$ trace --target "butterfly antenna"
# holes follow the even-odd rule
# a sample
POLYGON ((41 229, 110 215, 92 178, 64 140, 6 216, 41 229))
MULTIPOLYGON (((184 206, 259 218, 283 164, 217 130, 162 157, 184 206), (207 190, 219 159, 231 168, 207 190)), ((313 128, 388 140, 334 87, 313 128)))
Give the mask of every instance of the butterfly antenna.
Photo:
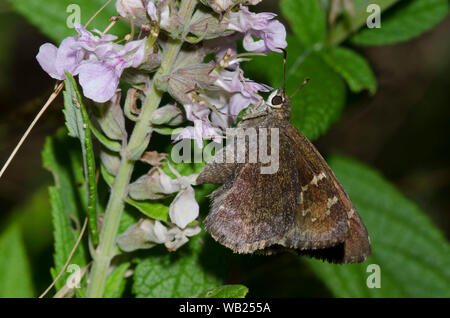
POLYGON ((300 86, 289 98, 290 99, 291 99, 297 95, 305 85, 309 82, 310 78, 305 78, 301 85, 300 86))
POLYGON ((285 49, 279 48, 282 50, 283 54, 283 90, 285 93, 286 89, 286 72, 287 56, 287 51, 285 49))

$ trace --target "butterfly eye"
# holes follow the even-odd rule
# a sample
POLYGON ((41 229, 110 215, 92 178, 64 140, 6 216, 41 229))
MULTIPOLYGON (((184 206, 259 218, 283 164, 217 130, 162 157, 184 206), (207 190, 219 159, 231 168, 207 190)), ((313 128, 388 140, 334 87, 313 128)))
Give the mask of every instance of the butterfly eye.
POLYGON ((278 96, 273 97, 272 102, 271 100, 271 104, 275 106, 280 105, 283 103, 283 99, 282 97, 277 95, 278 96))

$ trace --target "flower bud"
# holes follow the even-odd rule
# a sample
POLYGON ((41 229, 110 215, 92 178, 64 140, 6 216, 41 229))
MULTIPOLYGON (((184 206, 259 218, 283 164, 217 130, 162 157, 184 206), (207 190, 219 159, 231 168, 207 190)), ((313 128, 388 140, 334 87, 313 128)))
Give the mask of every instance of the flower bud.
POLYGON ((200 0, 202 3, 208 6, 214 11, 218 13, 222 13, 230 9, 239 4, 248 5, 255 5, 261 2, 263 0, 200 0))
POLYGON ((100 152, 100 159, 102 163, 108 172, 113 175, 116 176, 118 172, 121 160, 118 154, 112 152, 106 149, 102 149, 100 152))
POLYGON ((118 12, 121 16, 129 19, 133 21, 137 25, 144 25, 150 22, 147 15, 147 12, 144 6, 144 1, 140 0, 117 0, 116 4, 116 8, 118 12))
POLYGON ((125 122, 123 111, 120 105, 121 94, 117 93, 109 103, 103 104, 97 104, 99 112, 99 115, 95 117, 98 124, 107 137, 113 140, 122 140, 126 137, 125 122))
POLYGON ((163 125, 176 126, 182 123, 183 121, 183 116, 181 111, 177 106, 168 104, 170 105, 168 105, 164 106, 157 109, 153 112, 150 121, 155 125, 163 125))
POLYGON ((192 100, 189 93, 198 89, 210 89, 217 79, 217 74, 213 72, 216 66, 214 62, 197 64, 178 69, 168 75, 162 76, 158 84, 161 86, 167 85, 167 89, 171 96, 182 104, 190 104, 192 100))
POLYGON ((153 247, 157 244, 161 244, 166 242, 171 239, 172 239, 173 235, 169 235, 167 228, 158 221, 155 221, 147 219, 141 219, 138 223, 131 225, 125 232, 118 236, 117 241, 118 246, 125 252, 130 252, 139 249, 144 249, 153 247))
POLYGON ((180 228, 176 227, 171 228, 168 232, 168 234, 169 240, 164 243, 164 244, 169 251, 174 251, 181 247, 183 245, 188 242, 188 238, 196 235, 201 232, 201 227, 197 224, 192 224, 194 225, 189 225, 189 226, 182 230, 180 228))
POLYGON ((149 171, 149 173, 141 177, 131 184, 129 186, 129 195, 132 199, 139 200, 155 200, 163 198, 168 194, 176 192, 180 190, 180 186, 176 180, 171 178, 167 175, 159 168, 155 167, 149 171))
POLYGON ((208 13, 205 13, 199 10, 194 14, 194 15, 187 29, 189 33, 192 33, 200 39, 206 40, 229 35, 234 32, 230 31, 227 31, 229 22, 226 18, 220 18, 219 16, 208 13))

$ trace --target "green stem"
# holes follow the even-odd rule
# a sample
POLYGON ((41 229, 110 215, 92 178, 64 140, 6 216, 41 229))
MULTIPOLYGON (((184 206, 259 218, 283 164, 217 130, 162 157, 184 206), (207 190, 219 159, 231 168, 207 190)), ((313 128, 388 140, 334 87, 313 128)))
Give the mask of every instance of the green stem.
MULTIPOLYGON (((366 8, 369 3, 367 3, 359 7, 355 8, 355 14, 353 18, 349 21, 343 21, 339 23, 329 31, 328 42, 329 46, 334 46, 338 45, 346 39, 352 34, 363 26, 366 22, 367 18, 371 13, 366 12, 366 8)), ((370 3, 377 4, 380 8, 382 12, 401 0, 378 0, 376 1, 370 1, 370 3)))
MULTIPOLYGON (((113 185, 109 201, 106 210, 103 224, 100 236, 100 241, 94 259, 92 270, 89 277, 90 281, 87 290, 86 296, 92 298, 102 297, 108 270, 110 263, 115 251, 115 241, 120 223, 122 213, 124 206, 124 200, 127 195, 127 188, 129 184, 133 170, 135 161, 129 159, 128 154, 133 153, 149 142, 149 136, 152 131, 150 124, 150 117, 154 110, 159 106, 162 96, 162 92, 158 91, 155 86, 155 81, 163 75, 169 73, 183 44, 183 40, 169 40, 164 51, 162 63, 158 71, 154 76, 152 84, 146 93, 146 99, 143 104, 141 115, 135 126, 125 151, 122 152, 121 164, 113 185)), ((182 0, 179 13, 181 18, 185 21, 189 21, 199 0, 182 0)))

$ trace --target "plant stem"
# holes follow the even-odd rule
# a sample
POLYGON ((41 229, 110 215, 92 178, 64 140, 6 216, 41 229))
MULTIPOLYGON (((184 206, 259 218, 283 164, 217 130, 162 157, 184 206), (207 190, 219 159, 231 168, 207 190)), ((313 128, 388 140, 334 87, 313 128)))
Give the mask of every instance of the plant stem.
MULTIPOLYGON (((162 62, 158 71, 155 75, 149 89, 145 92, 146 98, 142 106, 142 112, 134 128, 127 146, 121 155, 121 161, 119 169, 113 185, 109 201, 106 209, 103 226, 100 235, 99 245, 95 256, 92 270, 89 277, 90 281, 87 290, 86 296, 92 298, 102 297, 110 263, 115 251, 115 242, 124 206, 124 200, 127 195, 127 188, 129 184, 133 170, 135 161, 129 159, 129 154, 134 153, 144 145, 148 144, 150 135, 152 131, 150 120, 151 115, 161 102, 162 92, 158 91, 155 86, 155 81, 165 74, 169 73, 183 44, 183 40, 169 40, 165 48, 162 62)), ((189 21, 199 0, 182 0, 181 3, 179 14, 183 21, 189 21)))
MULTIPOLYGON (((330 30, 328 38, 328 44, 331 46, 335 46, 339 44, 349 37, 353 33, 362 27, 366 22, 367 18, 371 13, 366 12, 367 4, 356 8, 355 9, 355 14, 350 21, 343 21, 339 23, 334 27, 330 30)), ((378 0, 376 1, 371 1, 371 3, 377 4, 380 8, 382 12, 401 0, 378 0)))

